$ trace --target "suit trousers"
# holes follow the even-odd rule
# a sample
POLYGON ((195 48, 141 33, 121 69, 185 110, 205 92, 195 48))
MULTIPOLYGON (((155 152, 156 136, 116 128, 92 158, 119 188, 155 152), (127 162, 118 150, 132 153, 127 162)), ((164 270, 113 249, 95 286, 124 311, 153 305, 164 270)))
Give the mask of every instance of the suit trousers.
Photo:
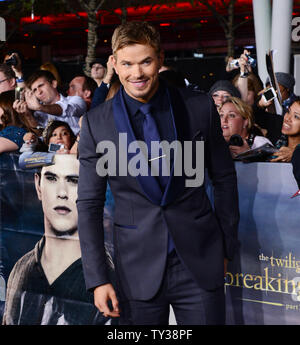
POLYGON ((169 321, 170 304, 174 311, 177 325, 220 325, 225 324, 225 298, 223 286, 215 290, 205 290, 199 287, 194 280, 189 272, 182 263, 174 250, 168 256, 165 274, 160 289, 152 299, 145 301, 132 300, 120 301, 121 313, 120 324, 127 325, 167 325, 169 321))

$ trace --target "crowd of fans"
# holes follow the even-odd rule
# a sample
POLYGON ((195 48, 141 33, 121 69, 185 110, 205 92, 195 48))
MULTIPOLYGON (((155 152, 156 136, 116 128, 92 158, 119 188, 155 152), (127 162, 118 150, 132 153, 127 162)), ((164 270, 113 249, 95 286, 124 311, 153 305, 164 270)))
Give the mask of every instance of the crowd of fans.
MULTIPOLYGON (((81 119, 85 112, 114 96, 120 87, 120 83, 113 69, 112 55, 106 60, 98 58, 90 64, 90 76, 83 74, 74 75, 65 94, 61 92, 63 81, 54 64, 50 62, 41 65, 39 69, 25 79, 22 72, 22 59, 20 54, 16 52, 7 52, 0 67, 0 152, 38 150, 47 151, 50 143, 56 142, 61 146, 56 153, 77 153, 77 144, 80 138, 80 131, 81 119), (66 137, 75 139, 67 142, 66 137)), ((219 80, 212 85, 208 92, 212 97, 220 115, 220 122, 224 137, 229 146, 233 159, 238 159, 240 154, 261 147, 274 147, 274 152, 267 155, 258 155, 257 160, 276 162, 290 162, 296 166, 294 153, 300 144, 300 98, 293 93, 295 78, 290 74, 281 72, 275 73, 281 96, 268 100, 264 97, 264 93, 271 85, 269 78, 265 81, 265 87, 253 68, 252 59, 249 51, 245 50, 237 60, 230 56, 227 60, 226 70, 229 76, 235 73, 233 78, 225 80, 219 80)), ((197 92, 202 91, 195 85, 191 85, 181 72, 165 64, 160 71, 160 77, 174 86, 192 88, 197 92)))

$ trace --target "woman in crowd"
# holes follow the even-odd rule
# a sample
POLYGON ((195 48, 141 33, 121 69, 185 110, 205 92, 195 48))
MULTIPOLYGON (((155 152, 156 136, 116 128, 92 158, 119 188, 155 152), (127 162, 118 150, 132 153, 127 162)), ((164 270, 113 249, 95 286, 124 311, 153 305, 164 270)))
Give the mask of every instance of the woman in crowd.
POLYGON ((213 84, 210 89, 208 93, 212 97, 217 108, 219 110, 223 102, 230 97, 242 98, 241 97, 241 95, 238 89, 228 80, 219 80, 213 84))
POLYGON ((230 138, 234 135, 238 135, 242 138, 243 144, 240 146, 230 145, 229 147, 233 158, 239 154, 251 149, 254 149, 263 145, 267 143, 273 145, 268 139, 263 136, 259 128, 254 124, 252 111, 252 107, 250 106, 240 99, 235 97, 229 97, 224 101, 220 107, 219 112, 224 139, 228 142, 230 142, 230 138))
POLYGON ((43 133, 44 141, 47 146, 48 147, 51 143, 55 144, 59 144, 65 146, 61 149, 66 151, 64 152, 66 153, 70 153, 70 151, 76 140, 76 136, 75 135, 68 124, 68 123, 60 121, 51 121, 46 128, 43 133))
MULTIPOLYGON (((77 153, 72 151, 72 147, 73 147, 76 141, 76 137, 69 125, 66 122, 54 120, 50 120, 43 132, 43 142, 39 146, 38 150, 43 151, 48 151, 49 144, 58 144, 62 146, 56 153, 77 153)), ((39 142, 37 136, 33 133, 26 133, 23 139, 26 145, 32 145, 31 147, 32 151, 37 151, 37 146, 39 142)))
POLYGON ((8 91, 0 94, 0 153, 6 152, 10 152, 18 150, 23 144, 23 136, 27 131, 31 130, 30 126, 26 123, 26 117, 22 117, 14 110, 13 105, 15 97, 15 91, 8 91))
POLYGON ((233 85, 240 91, 241 95, 241 99, 248 104, 252 106, 256 103, 259 98, 258 94, 263 88, 261 80, 253 73, 251 65, 249 63, 249 59, 250 53, 248 50, 244 50, 244 52, 240 55, 239 59, 235 60, 231 56, 229 59, 226 67, 226 71, 228 72, 239 69, 240 73, 236 74, 232 81, 233 85), (238 61, 238 63, 233 64, 232 61, 238 61))
POLYGON ((275 146, 280 150, 273 155, 277 157, 274 157, 270 162, 291 162, 292 156, 296 147, 300 144, 300 97, 297 97, 291 105, 288 110, 283 119, 282 130, 281 129, 282 136, 277 142, 275 146))

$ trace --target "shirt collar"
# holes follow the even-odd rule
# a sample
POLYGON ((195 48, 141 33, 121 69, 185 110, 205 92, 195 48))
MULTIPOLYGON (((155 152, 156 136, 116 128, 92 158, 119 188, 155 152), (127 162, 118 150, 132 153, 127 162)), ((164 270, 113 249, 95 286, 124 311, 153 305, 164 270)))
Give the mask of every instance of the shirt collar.
MULTIPOLYGON (((139 109, 144 103, 141 102, 133 98, 127 94, 124 88, 122 88, 122 90, 126 105, 130 116, 135 116, 139 109)), ((165 87, 161 81, 158 88, 158 89, 148 103, 152 105, 154 108, 159 109, 161 106, 161 97, 164 93, 165 87)))

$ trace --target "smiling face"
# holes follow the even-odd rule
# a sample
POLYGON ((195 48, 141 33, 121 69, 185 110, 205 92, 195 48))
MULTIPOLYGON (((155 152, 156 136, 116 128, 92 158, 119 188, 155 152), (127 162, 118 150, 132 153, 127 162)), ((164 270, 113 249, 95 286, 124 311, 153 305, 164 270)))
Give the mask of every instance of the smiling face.
POLYGON ((142 102, 148 102, 157 90, 159 83, 158 76, 158 72, 163 62, 163 54, 161 53, 158 55, 155 49, 151 45, 133 44, 117 50, 114 56, 114 68, 127 94, 131 97, 142 102))
POLYGON ((77 194, 77 189, 79 169, 79 163, 74 154, 73 155, 56 154, 54 160, 54 165, 43 167, 40 178, 36 173, 35 178, 36 189, 39 198, 42 202, 42 206, 44 214, 45 234, 58 236, 71 235, 75 234, 77 231, 77 225, 78 217, 76 204, 77 194))
POLYGON ((282 128, 282 133, 289 136, 300 136, 300 105, 298 102, 294 102, 289 109, 289 111, 285 114, 283 123, 282 128))
POLYGON ((71 141, 71 135, 68 129, 64 126, 59 126, 61 127, 58 127, 53 131, 51 136, 49 140, 49 145, 50 143, 59 144, 63 144, 65 149, 71 149, 72 144, 71 141))
POLYGON ((221 121, 221 126, 223 133, 223 135, 226 141, 229 141, 230 137, 235 134, 239 134, 242 138, 246 138, 248 121, 242 117, 233 103, 228 102, 223 105, 219 113, 221 121))

